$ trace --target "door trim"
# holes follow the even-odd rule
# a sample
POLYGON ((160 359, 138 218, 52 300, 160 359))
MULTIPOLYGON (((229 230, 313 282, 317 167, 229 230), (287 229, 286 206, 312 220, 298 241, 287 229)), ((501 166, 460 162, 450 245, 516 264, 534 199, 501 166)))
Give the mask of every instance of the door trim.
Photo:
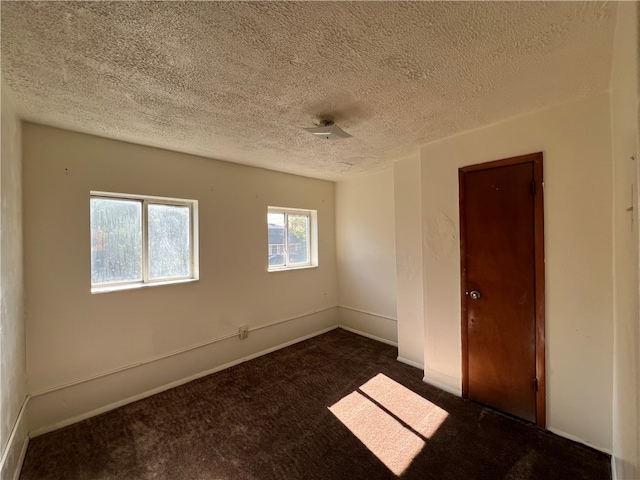
POLYGON ((469 394, 468 333, 467 315, 468 311, 468 297, 464 294, 467 282, 466 241, 465 173, 476 171, 529 163, 533 164, 534 178, 536 191, 534 198, 534 253, 535 287, 534 315, 535 323, 535 350, 536 376, 538 383, 538 388, 536 392, 536 422, 537 426, 544 429, 546 425, 546 380, 545 299, 544 227, 543 153, 539 152, 532 154, 525 155, 459 168, 459 175, 460 251, 461 307, 462 379, 462 398, 468 398, 469 394))

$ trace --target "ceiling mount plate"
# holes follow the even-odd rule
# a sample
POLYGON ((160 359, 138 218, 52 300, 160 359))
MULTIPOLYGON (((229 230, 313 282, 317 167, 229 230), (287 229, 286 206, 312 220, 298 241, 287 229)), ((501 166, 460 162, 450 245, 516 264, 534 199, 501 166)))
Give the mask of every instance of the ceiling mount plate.
POLYGON ((311 128, 303 128, 307 131, 313 135, 322 138, 330 140, 347 139, 345 138, 353 137, 339 127, 332 121, 328 120, 323 120, 325 121, 321 121, 319 126, 311 128))

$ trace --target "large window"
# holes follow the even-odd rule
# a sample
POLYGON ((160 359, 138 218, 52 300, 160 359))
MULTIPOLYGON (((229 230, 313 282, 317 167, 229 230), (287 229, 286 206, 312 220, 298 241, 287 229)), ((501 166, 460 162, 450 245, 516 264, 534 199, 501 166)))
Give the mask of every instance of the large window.
POLYGON ((151 284, 179 282, 197 279, 198 274, 197 255, 197 201, 132 195, 122 195, 92 191, 90 201, 91 245, 91 284, 93 292, 130 288, 151 284))
POLYGON ((267 215, 268 233, 268 267, 270 271, 306 267, 317 266, 317 212, 313 210, 304 210, 285 208, 269 207, 267 215))

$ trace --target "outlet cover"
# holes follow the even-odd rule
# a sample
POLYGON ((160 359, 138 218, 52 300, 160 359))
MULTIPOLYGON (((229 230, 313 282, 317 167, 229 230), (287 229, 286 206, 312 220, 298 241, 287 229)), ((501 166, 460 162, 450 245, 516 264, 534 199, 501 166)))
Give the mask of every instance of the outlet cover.
POLYGON ((248 330, 248 326, 240 326, 239 329, 239 335, 240 339, 246 339, 248 336, 249 331, 248 330))

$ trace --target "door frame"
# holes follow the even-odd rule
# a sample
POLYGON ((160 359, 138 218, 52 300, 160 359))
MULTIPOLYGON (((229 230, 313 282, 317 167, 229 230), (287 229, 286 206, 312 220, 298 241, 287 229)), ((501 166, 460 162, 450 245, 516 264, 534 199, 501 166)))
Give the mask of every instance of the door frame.
POLYGON ((465 174, 470 172, 529 163, 533 165, 535 187, 534 204, 534 260, 535 282, 534 318, 535 324, 535 367, 538 386, 535 399, 536 421, 537 426, 543 429, 546 427, 546 372, 545 323, 545 272, 544 249, 544 209, 543 152, 530 154, 459 168, 460 256, 461 292, 461 330, 462 352, 462 398, 469 398, 468 297, 465 292, 467 287, 466 235, 465 174))

